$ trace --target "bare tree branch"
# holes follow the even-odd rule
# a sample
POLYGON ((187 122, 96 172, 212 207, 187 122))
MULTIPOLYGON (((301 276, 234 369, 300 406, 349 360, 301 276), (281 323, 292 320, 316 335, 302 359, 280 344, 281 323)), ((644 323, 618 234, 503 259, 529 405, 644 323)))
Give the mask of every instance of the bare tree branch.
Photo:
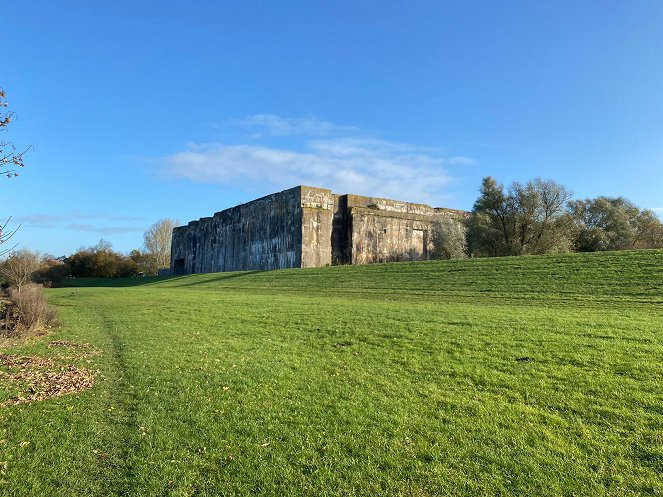
MULTIPOLYGON (((0 174, 10 178, 18 176, 17 170, 25 166, 23 156, 31 147, 19 152, 13 142, 9 141, 0 141, 0 174)), ((6 100, 6 92, 0 86, 0 132, 6 132, 8 126, 14 117, 14 111, 4 110, 8 108, 8 103, 6 100)), ((0 228, 0 245, 7 243, 15 234, 20 227, 8 230, 7 227, 11 218, 10 216, 5 223, 0 228)), ((3 256, 12 251, 16 246, 15 244, 13 247, 0 249, 0 256, 3 256)))
MULTIPOLYGON (((11 219, 11 215, 4 224, 0 228, 0 245, 5 243, 11 239, 20 227, 20 225, 14 229, 8 230, 7 227, 11 219)), ((0 250, 0 257, 5 255, 13 250, 17 246, 16 244, 9 248, 4 249, 0 250)))

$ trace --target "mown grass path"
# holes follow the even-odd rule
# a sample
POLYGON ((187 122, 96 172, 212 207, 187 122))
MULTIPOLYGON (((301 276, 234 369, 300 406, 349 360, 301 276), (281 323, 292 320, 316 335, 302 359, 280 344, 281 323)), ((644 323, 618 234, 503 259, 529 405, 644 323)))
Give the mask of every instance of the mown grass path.
MULTIPOLYGON (((478 260, 201 275, 160 280, 89 281, 49 292, 49 299, 60 307, 63 326, 56 338, 89 342, 104 352, 86 365, 98 370, 97 383, 90 392, 1 409, 0 461, 6 461, 0 493, 17 495, 662 495, 663 483, 663 252, 638 252, 478 260)), ((40 341, 21 348, 22 354, 54 354, 40 341)))

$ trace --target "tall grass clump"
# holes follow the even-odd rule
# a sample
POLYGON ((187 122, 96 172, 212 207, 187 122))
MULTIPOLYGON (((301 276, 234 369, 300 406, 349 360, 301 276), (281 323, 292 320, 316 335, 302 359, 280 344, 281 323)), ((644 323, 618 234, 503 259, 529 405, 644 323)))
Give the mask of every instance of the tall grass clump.
POLYGON ((8 300, 4 312, 4 327, 3 334, 6 336, 17 336, 42 331, 51 327, 57 323, 57 310, 46 302, 43 292, 43 286, 38 284, 30 283, 22 286, 20 289, 13 287, 9 288, 8 293, 8 300))

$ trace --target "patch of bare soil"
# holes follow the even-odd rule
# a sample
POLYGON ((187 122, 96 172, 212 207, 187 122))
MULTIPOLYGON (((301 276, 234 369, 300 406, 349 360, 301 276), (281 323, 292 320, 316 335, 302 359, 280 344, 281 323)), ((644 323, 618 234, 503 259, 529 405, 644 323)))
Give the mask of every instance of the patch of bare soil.
POLYGON ((41 357, 20 356, 11 354, 0 354, 0 364, 9 370, 1 371, 0 374, 7 380, 17 385, 19 390, 18 394, 0 404, 0 407, 44 400, 54 397, 80 392, 93 387, 95 379, 93 372, 85 368, 79 368, 73 365, 59 365, 53 358, 41 357))

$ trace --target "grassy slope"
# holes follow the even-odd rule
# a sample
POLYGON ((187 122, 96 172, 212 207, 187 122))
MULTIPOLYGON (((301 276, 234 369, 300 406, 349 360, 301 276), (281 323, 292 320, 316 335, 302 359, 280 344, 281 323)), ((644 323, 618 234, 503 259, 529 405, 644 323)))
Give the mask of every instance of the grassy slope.
MULTIPOLYGON (((97 387, 83 394, 0 410, 0 462, 8 461, 0 489, 10 495, 492 495, 660 495, 663 488, 663 251, 477 260, 200 275, 162 280, 80 281, 77 288, 50 290, 49 299, 60 307, 64 325, 56 337, 94 343, 104 354, 90 360, 99 373, 97 387)), ((21 349, 21 353, 54 354, 39 341, 21 349)))

